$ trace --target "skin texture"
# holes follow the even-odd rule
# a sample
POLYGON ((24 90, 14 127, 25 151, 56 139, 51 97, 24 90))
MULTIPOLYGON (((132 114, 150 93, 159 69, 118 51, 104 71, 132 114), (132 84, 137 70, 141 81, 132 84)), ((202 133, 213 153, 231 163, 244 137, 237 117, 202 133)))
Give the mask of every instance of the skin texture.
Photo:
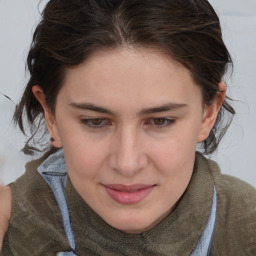
POLYGON ((9 222, 11 215, 11 191, 9 187, 7 186, 0 186, 0 250, 1 250, 4 237, 4 235, 6 232, 8 228, 9 222))
MULTIPOLYGON (((55 113, 51 112, 46 103, 42 89, 36 85, 32 89, 34 94, 43 107, 50 137, 55 137, 53 145, 58 148, 63 147, 70 177, 73 184, 80 195, 109 225, 129 233, 139 233, 156 225, 173 209, 189 183, 193 168, 196 143, 206 139, 215 121, 225 95, 225 84, 221 81, 218 86, 222 92, 218 94, 211 106, 204 106, 200 89, 192 80, 188 71, 163 53, 152 49, 144 49, 124 48, 99 52, 78 67, 67 70, 65 82, 57 98, 55 113), (132 185, 136 184, 153 185, 152 191, 140 202, 132 204, 119 204, 109 196, 104 186, 110 184, 132 185), (71 106, 70 103, 89 103, 107 109, 110 113, 101 113, 71 106), (186 106, 160 112, 149 112, 143 110, 171 103, 182 104, 186 106), (81 121, 88 118, 96 120, 81 121), (176 121, 167 122, 166 118, 176 121)), ((11 189, 7 186, 0 186, 0 247, 8 227, 11 214, 11 189)))
MULTIPOLYGON (((38 87, 34 87, 33 92, 45 109, 45 116, 50 133, 55 139, 54 146, 63 147, 70 179, 81 197, 110 225, 116 228, 129 233, 140 233, 153 227, 169 214, 186 189, 192 174, 196 147, 197 143, 206 139, 216 119, 224 95, 217 98, 211 106, 204 106, 200 88, 193 81, 188 70, 161 52, 151 49, 124 48, 99 52, 78 67, 66 71, 66 78, 57 98, 55 116, 51 113, 44 101, 43 91, 38 87), (114 201, 106 191, 106 186, 119 184, 127 186, 139 184, 153 187, 152 191, 144 198, 137 203, 129 204, 124 204, 114 201), (146 110, 167 105, 178 104, 178 108, 172 108, 167 111, 151 112, 146 110), (89 104, 105 109, 107 113, 87 109, 89 104)), ((224 89, 224 84, 220 83, 220 89, 224 89)))
MULTIPOLYGON (((39 86, 33 86, 33 93, 43 106, 50 136, 55 138, 53 145, 57 147, 63 147, 68 171, 72 183, 77 191, 90 207, 110 225, 127 233, 140 233, 156 225, 171 212, 187 187, 192 174, 196 148, 196 144, 206 139, 215 121, 224 96, 224 92, 209 106, 204 106, 200 87, 193 82, 188 70, 161 52, 153 49, 145 49, 123 48, 98 52, 79 66, 66 71, 66 78, 57 98, 55 113, 51 113, 45 102, 43 92, 39 86), (114 184, 127 186, 141 184, 145 186, 152 186, 152 190, 138 202, 126 204, 118 202, 108 194, 106 188, 114 184)), ((134 199, 131 191, 125 193, 120 187, 121 198, 134 199)), ((224 83, 219 83, 220 90, 226 91, 224 83)))
MULTIPOLYGON (((79 66, 67 70, 64 83, 57 97, 55 112, 54 116, 46 105, 43 92, 39 86, 33 86, 33 92, 42 105, 45 111, 45 116, 50 136, 55 138, 53 145, 57 147, 63 147, 68 171, 72 183, 77 191, 90 207, 110 225, 127 233, 140 233, 156 225, 171 212, 187 187, 192 174, 196 147, 196 143, 205 140, 214 124, 224 95, 219 96, 210 106, 204 106, 200 87, 194 83, 188 70, 161 52, 153 49, 123 48, 98 52, 79 66), (151 192, 144 198, 135 203, 125 204, 116 201, 108 194, 106 188, 114 184, 127 186, 141 184, 152 187, 151 192), (149 111, 149 109, 166 106, 171 104, 171 108, 167 110, 149 111), (105 110, 106 114, 96 109, 91 109, 92 105, 105 110)), ((133 198, 131 193, 122 197, 133 198)), ((223 91, 225 85, 220 82, 223 91)), ((118 189, 120 193, 124 193, 123 189, 118 189)))

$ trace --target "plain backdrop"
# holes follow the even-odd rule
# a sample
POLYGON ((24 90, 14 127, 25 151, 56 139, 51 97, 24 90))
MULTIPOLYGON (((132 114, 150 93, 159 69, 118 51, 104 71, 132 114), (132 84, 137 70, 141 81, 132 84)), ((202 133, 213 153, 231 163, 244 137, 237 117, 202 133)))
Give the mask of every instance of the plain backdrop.
MULTIPOLYGON (((234 100, 233 104, 237 112, 236 116, 228 132, 225 136, 216 153, 210 157, 217 160, 223 172, 241 178, 256 187, 256 156, 255 152, 256 138, 256 31, 256 0, 210 0, 210 1, 220 17, 225 41, 234 61, 234 72, 232 77, 227 77, 226 81, 228 85, 228 93, 234 100)), ((14 180, 24 172, 24 164, 32 158, 23 154, 20 150, 23 146, 26 138, 20 133, 18 129, 13 127, 12 120, 12 115, 17 102, 21 95, 27 79, 27 75, 25 71, 25 61, 34 28, 40 17, 39 12, 46 1, 42 1, 41 7, 38 6, 39 1, 33 0, 0 0, 0 92, 11 97, 12 102, 0 94, 0 181, 6 184, 14 180)))

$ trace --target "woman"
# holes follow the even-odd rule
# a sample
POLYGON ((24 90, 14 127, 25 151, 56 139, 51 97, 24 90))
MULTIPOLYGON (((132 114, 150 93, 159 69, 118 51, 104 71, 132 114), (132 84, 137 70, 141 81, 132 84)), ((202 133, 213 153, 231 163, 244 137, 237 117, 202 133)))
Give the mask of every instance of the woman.
POLYGON ((203 153, 208 154, 215 150, 228 125, 226 115, 232 116, 235 112, 227 101, 226 86, 222 79, 232 60, 223 42, 218 16, 206 0, 186 1, 117 0, 85 1, 51 0, 45 7, 41 21, 35 31, 27 62, 30 73, 30 79, 14 117, 24 132, 24 121, 27 117, 32 136, 24 149, 29 152, 36 146, 29 143, 39 137, 36 147, 44 142, 44 121, 46 124, 51 145, 41 159, 28 163, 26 173, 10 186, 12 191, 12 211, 9 228, 3 246, 4 255, 145 255, 254 255, 256 251, 255 241, 256 209, 256 191, 252 187, 237 179, 220 174, 217 164, 195 151, 199 142, 203 153))

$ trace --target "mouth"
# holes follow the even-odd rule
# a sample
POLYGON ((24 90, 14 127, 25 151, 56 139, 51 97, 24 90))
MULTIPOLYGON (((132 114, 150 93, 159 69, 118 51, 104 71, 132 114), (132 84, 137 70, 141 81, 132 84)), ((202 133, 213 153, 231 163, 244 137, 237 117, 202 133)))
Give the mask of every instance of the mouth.
POLYGON ((119 184, 111 184, 109 185, 104 185, 104 187, 107 193, 110 197, 112 199, 116 202, 120 204, 128 205, 131 204, 136 204, 140 202, 148 196, 155 187, 157 185, 153 185, 137 184, 128 186, 119 184))

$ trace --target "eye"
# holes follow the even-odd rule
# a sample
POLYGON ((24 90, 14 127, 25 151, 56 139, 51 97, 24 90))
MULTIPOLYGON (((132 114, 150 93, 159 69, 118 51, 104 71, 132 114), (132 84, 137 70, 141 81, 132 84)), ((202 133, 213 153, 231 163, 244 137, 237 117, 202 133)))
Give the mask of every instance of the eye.
POLYGON ((151 118, 150 120, 149 118, 148 124, 151 125, 156 126, 158 128, 166 127, 174 123, 175 121, 175 119, 167 118, 151 118))
POLYGON ((89 127, 89 128, 100 129, 98 128, 103 128, 109 125, 111 125, 111 122, 104 118, 94 118, 90 119, 81 119, 81 123, 89 127))

